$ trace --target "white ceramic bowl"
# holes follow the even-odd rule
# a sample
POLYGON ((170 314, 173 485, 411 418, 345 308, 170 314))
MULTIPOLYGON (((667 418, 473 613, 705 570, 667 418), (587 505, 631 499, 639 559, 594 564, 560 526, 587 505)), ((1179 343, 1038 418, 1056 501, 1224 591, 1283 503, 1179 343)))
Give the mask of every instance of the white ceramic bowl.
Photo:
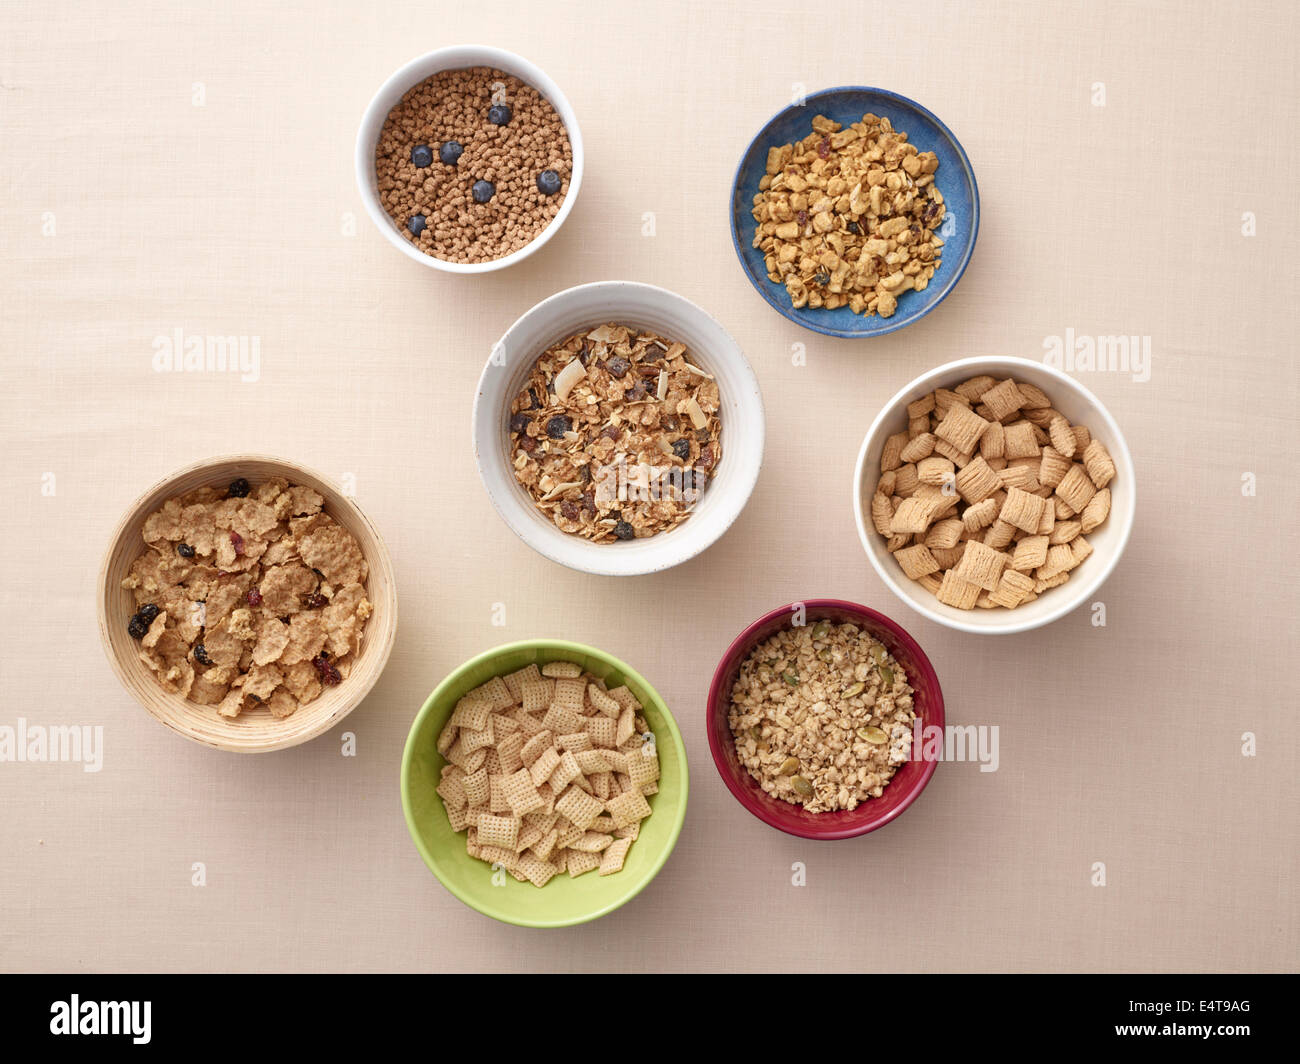
POLYGON ((622 281, 605 281, 569 288, 539 303, 517 320, 494 346, 480 380, 473 410, 473 445, 480 476, 496 509, 515 533, 537 552, 570 568, 599 575, 638 575, 667 569, 697 555, 718 539, 737 518, 750 496, 761 466, 765 432, 765 417, 757 379, 738 345, 722 326, 705 311, 679 295, 651 285, 622 281), (539 511, 512 473, 508 427, 509 408, 537 358, 552 344, 580 330, 609 322, 651 330, 667 339, 683 342, 696 363, 717 378, 721 401, 721 462, 691 516, 675 529, 647 538, 601 545, 561 531, 539 511))
POLYGON ((463 45, 436 50, 409 62, 393 74, 378 91, 364 112, 356 144, 356 178, 368 214, 390 243, 408 257, 427 266, 453 273, 479 273, 502 269, 522 261, 544 245, 561 227, 576 201, 583 177, 584 157, 580 130, 573 108, 555 83, 539 68, 518 55, 489 46, 463 45), (407 91, 439 71, 460 69, 486 65, 521 79, 548 99, 565 125, 572 149, 572 167, 568 191, 557 215, 544 230, 520 250, 491 262, 467 264, 445 261, 423 253, 405 239, 379 200, 375 167, 375 149, 388 114, 407 91))
POLYGON ((853 479, 853 504, 859 537, 874 568, 889 588, 914 611, 947 627, 972 633, 1007 634, 1030 630, 1053 622, 1091 599, 1115 567, 1128 541, 1135 515, 1136 489, 1133 459, 1117 424, 1099 400, 1073 378, 1042 363, 1017 358, 975 357, 948 363, 916 379, 899 391, 884 407, 871 426, 859 452, 853 479), (1013 377, 1039 387, 1052 401, 1053 407, 1075 424, 1083 424, 1111 453, 1117 472, 1109 486, 1113 500, 1108 521, 1087 537, 1095 552, 1073 572, 1068 583, 1044 592, 1036 601, 1014 609, 977 609, 964 611, 943 604, 920 584, 906 577, 871 522, 868 505, 879 475, 881 454, 886 437, 907 429, 906 404, 941 386, 949 388, 981 373, 1001 379, 1013 377))

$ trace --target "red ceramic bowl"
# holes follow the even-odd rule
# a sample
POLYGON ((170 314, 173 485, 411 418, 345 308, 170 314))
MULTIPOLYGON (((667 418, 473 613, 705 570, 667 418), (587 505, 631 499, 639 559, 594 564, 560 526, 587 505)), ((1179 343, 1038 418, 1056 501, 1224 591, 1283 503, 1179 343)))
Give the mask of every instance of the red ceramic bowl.
MULTIPOLYGON (((851 811, 807 813, 801 807, 767 795, 739 761, 728 721, 730 694, 741 665, 754 646, 789 625, 799 604, 805 608, 807 622, 855 623, 882 643, 903 667, 914 690, 914 707, 922 726, 945 727, 944 702, 938 678, 927 656, 906 631, 891 619, 867 607, 841 600, 815 599, 778 608, 755 621, 732 643, 716 669, 710 689, 707 713, 708 737, 713 759, 726 786, 744 807, 764 822, 787 833, 814 840, 838 840, 863 835, 891 822, 913 803, 933 775, 937 763, 918 759, 904 763, 878 798, 868 800, 851 811)), ((921 753, 914 743, 914 758, 921 753)))

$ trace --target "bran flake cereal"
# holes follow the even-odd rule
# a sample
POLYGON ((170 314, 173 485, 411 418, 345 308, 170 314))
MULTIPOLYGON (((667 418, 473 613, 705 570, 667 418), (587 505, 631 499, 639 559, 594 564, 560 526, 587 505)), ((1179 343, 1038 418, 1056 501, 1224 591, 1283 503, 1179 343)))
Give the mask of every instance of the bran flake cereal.
POLYGON ((232 718, 255 707, 283 719, 348 677, 373 608, 366 595, 367 564, 355 537, 322 510, 324 499, 312 489, 275 477, 255 485, 240 477, 225 488, 205 486, 168 500, 145 520, 142 535, 148 549, 134 560, 121 586, 132 593, 137 611, 127 623, 129 634, 140 640, 139 656, 164 689, 232 718))

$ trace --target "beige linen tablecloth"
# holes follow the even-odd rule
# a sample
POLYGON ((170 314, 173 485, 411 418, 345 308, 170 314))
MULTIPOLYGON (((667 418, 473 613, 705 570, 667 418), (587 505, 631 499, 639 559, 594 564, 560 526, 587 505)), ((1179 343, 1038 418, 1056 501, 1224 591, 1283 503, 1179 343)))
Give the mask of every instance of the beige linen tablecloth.
POLYGON ((992 970, 1294 969, 1298 955, 1296 657, 1297 28, 1293 3, 985 4, 584 3, 382 4, 76 5, 25 0, 0 13, 3 491, 0 722, 103 726, 103 765, 0 763, 0 968, 7 970, 992 970), (385 676, 343 729, 280 755, 238 758, 189 744, 158 725, 118 687, 98 643, 93 582, 111 528, 141 489, 188 461, 233 450, 281 454, 344 479, 387 538, 399 580, 401 630, 385 676), (563 287, 609 277, 656 282, 701 303, 732 331, 756 367, 768 405, 766 466, 747 510, 723 540, 695 561, 653 578, 597 580, 535 556, 499 521, 478 480, 469 445, 470 397, 492 342, 526 308, 563 287), (1065 331, 1150 337, 1151 374, 1080 373, 1122 424, 1139 470, 1139 516, 1127 554, 1103 590, 1105 628, 1084 608, 1044 630, 1002 640, 958 634, 913 616, 870 570, 854 532, 849 487, 858 444, 880 405, 913 376, 954 357, 991 352, 1036 358, 1065 331), (595 925, 543 934, 497 924, 466 909, 427 872, 407 837, 396 790, 401 746, 420 702, 446 672, 482 648, 538 634, 594 642, 641 669, 671 704, 688 743, 693 785, 687 822, 672 859, 641 897, 595 925), (880 340, 844 343, 801 330, 765 307, 736 265, 725 214, 733 168, 752 134, 799 89, 876 84, 914 97, 949 124, 973 159, 985 212, 975 259, 957 291, 925 321, 880 340), (730 638, 767 608, 814 595, 861 600, 903 621, 935 661, 953 722, 1000 727, 1000 767, 944 763, 920 801, 888 829, 854 841, 819 845, 778 834, 748 815, 723 788, 709 757, 701 713, 711 671, 730 638), (483 277, 446 277, 398 256, 364 216, 353 178, 353 137, 369 96, 400 63, 437 46, 479 40, 528 55, 564 88, 586 135, 587 179, 564 231, 523 266, 483 277), (257 337, 259 379, 154 371, 154 339, 175 332, 257 337), (341 757, 341 731, 357 734, 357 757, 341 757))

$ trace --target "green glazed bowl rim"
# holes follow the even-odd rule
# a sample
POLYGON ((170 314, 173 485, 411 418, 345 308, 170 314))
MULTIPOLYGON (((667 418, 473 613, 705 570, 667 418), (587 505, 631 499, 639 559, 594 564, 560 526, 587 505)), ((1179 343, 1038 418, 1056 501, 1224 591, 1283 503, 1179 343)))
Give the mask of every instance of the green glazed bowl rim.
POLYGON ((684 822, 689 795, 689 768, 685 745, 674 717, 658 691, 638 672, 613 655, 590 645, 561 639, 527 639, 499 645, 472 657, 450 672, 427 697, 411 725, 403 751, 400 780, 402 808, 409 834, 425 864, 446 889, 465 905, 498 921, 523 927, 546 928, 573 926, 599 919, 632 900, 655 878, 674 850, 684 822), (529 918, 488 903, 462 890, 441 872, 438 859, 425 844, 411 804, 411 771, 415 756, 416 736, 439 701, 469 673, 497 658, 521 651, 554 655, 553 660, 572 654, 588 656, 599 660, 649 697, 655 712, 662 717, 670 740, 680 759, 681 773, 675 817, 668 837, 639 881, 605 904, 577 916, 557 918, 529 918))

